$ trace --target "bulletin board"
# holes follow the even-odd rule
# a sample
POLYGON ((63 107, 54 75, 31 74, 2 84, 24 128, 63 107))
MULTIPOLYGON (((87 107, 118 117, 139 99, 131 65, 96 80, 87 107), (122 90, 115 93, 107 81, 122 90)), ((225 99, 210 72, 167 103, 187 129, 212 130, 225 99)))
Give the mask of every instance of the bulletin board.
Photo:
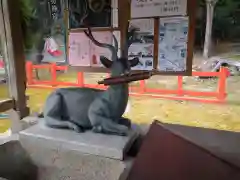
POLYGON ((191 75, 192 71, 193 48, 194 42, 196 0, 98 0, 99 4, 96 3, 96 0, 68 0, 68 7, 66 11, 66 22, 68 27, 67 40, 68 47, 67 54, 68 64, 74 69, 85 72, 107 72, 108 70, 103 67, 100 62, 100 56, 105 56, 111 59, 111 55, 108 49, 104 49, 96 46, 88 39, 84 33, 86 28, 83 19, 86 19, 93 32, 93 36, 100 42, 112 44, 113 40, 112 33, 117 37, 120 49, 124 46, 127 26, 137 29, 137 40, 129 47, 129 58, 138 57, 140 61, 138 65, 131 70, 136 71, 151 71, 156 74, 167 75, 191 75))

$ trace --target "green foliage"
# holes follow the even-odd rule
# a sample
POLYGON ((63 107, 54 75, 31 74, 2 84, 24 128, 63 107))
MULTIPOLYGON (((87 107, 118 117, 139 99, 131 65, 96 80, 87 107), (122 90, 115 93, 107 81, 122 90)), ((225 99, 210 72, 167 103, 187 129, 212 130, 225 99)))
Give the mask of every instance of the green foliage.
POLYGON ((214 19, 213 30, 217 36, 219 36, 220 39, 231 39, 229 40, 236 39, 240 39, 239 33, 240 27, 240 1, 238 0, 219 0, 219 1, 216 6, 214 19))
MULTIPOLYGON (((240 39, 240 33, 239 35, 240 29, 240 0, 218 0, 217 4, 216 4, 214 17, 213 24, 213 39, 216 40, 232 41, 240 39)), ((196 35, 196 44, 199 45, 203 45, 204 41, 205 28, 206 24, 206 0, 198 0, 198 6, 199 8, 202 12, 202 16, 197 18, 196 35)))
POLYGON ((36 10, 33 3, 33 0, 20 0, 20 4, 21 22, 23 32, 24 44, 26 49, 30 49, 33 45, 34 41, 35 32, 32 32, 31 30, 32 22, 36 20, 37 18, 36 10))
POLYGON ((48 8, 48 0, 19 0, 20 12, 20 17, 21 23, 24 42, 24 46, 26 51, 31 50, 33 47, 38 48, 35 46, 39 46, 39 44, 43 39, 45 37, 49 35, 51 31, 52 24, 52 20, 49 16, 48 8))
MULTIPOLYGON (((34 38, 32 37, 34 37, 33 33, 30 32, 31 22, 35 20, 36 18, 36 10, 32 7, 34 7, 32 3, 34 1, 30 0, 20 0, 20 5, 21 23, 22 29, 24 41, 24 45, 26 49, 31 48, 33 44, 34 38)), ((0 43, 0 56, 1 58, 2 48, 1 50, 2 46, 0 43)))
POLYGON ((33 6, 32 0, 20 0, 20 9, 22 17, 22 19, 23 23, 29 26, 30 25, 30 21, 35 18, 36 18, 36 11, 33 6))

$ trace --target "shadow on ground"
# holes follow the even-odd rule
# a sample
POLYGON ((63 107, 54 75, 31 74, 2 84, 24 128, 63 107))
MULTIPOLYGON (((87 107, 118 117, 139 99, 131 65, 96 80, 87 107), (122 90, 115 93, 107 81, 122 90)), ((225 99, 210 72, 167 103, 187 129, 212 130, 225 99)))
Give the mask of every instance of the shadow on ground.
POLYGON ((33 163, 27 153, 18 141, 14 141, 7 143, 0 146, 0 177, 5 178, 9 180, 36 180, 37 178, 37 168, 33 163))

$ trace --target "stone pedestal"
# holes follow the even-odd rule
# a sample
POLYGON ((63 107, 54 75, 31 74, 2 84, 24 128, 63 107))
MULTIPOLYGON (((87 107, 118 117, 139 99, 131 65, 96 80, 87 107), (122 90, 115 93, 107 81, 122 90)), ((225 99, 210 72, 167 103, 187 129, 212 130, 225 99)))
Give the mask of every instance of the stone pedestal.
POLYGON ((38 166, 39 180, 45 179, 50 180, 60 180, 58 179, 71 180, 113 180, 124 179, 131 165, 132 160, 125 157, 126 152, 134 141, 138 136, 138 133, 131 131, 127 137, 114 136, 97 134, 90 132, 81 133, 79 134, 69 130, 52 129, 47 127, 40 123, 19 133, 20 134, 20 141, 22 145, 26 150, 35 164, 38 166))

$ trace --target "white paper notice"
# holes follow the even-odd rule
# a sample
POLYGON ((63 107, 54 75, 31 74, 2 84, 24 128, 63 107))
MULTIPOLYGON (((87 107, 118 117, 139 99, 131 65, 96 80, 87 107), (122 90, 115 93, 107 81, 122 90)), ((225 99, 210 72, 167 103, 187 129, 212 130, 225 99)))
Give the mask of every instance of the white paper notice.
POLYGON ((140 61, 138 65, 132 68, 132 70, 151 70, 153 69, 153 65, 154 45, 154 20, 152 19, 135 19, 130 21, 130 27, 136 29, 136 37, 135 41, 130 47, 128 52, 129 60, 135 57, 138 57, 140 61))
POLYGON ((154 19, 134 19, 130 21, 130 27, 136 28, 138 31, 148 33, 152 33, 153 35, 154 29, 154 19))
POLYGON ((131 17, 134 18, 154 17, 173 16, 186 15, 187 11, 187 0, 132 0, 131 3, 131 17))
POLYGON ((186 17, 182 18, 183 17, 174 18, 164 18, 160 19, 159 45, 158 70, 163 71, 169 71, 182 72, 186 70, 187 49, 188 35, 188 18, 186 17))
POLYGON ((153 50, 154 45, 150 43, 145 44, 143 43, 135 43, 131 45, 129 49, 129 60, 134 59, 132 58, 138 57, 139 59, 139 64, 131 69, 134 70, 152 70, 153 68, 153 50))
MULTIPOLYGON (((104 56, 109 59, 111 60, 112 55, 109 49, 105 48, 103 48, 96 46, 91 40, 90 47, 91 61, 91 66, 96 67, 103 67, 102 63, 100 61, 100 56, 104 56)), ((101 43, 112 44, 113 37, 111 32, 93 32, 93 37, 98 41, 101 43)))
POLYGON ((90 66, 90 46, 89 40, 84 33, 70 33, 69 38, 69 64, 73 66, 90 66))

